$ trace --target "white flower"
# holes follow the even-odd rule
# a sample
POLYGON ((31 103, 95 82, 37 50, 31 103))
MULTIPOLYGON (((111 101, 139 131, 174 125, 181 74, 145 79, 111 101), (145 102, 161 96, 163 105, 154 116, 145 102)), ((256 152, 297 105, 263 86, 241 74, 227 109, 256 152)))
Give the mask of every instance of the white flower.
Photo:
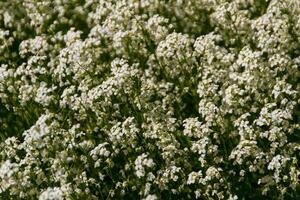
POLYGON ((154 166, 155 164, 152 159, 147 159, 148 155, 143 153, 143 154, 137 157, 134 163, 135 165, 136 174, 138 178, 140 178, 144 176, 145 174, 145 167, 146 167, 150 168, 154 166))
POLYGON ((202 172, 200 171, 198 172, 191 172, 188 176, 187 184, 190 185, 191 184, 195 184, 196 182, 196 180, 197 182, 199 178, 202 177, 202 172))
POLYGON ((55 87, 49 88, 48 88, 46 83, 41 81, 40 86, 37 90, 37 94, 35 98, 35 101, 45 106, 48 106, 52 100, 53 98, 54 97, 49 94, 50 93, 55 90, 55 87))
POLYGON ((147 197, 142 200, 157 200, 157 196, 154 194, 150 194, 146 196, 147 197))
POLYGON ((285 157, 281 155, 278 155, 274 157, 273 158, 269 164, 268 166, 268 170, 275 170, 273 169, 277 170, 281 168, 281 167, 285 165, 286 161, 290 160, 288 159, 290 158, 285 158, 285 157))
POLYGON ((48 188, 40 194, 39 199, 40 200, 61 200, 65 199, 63 197, 63 193, 60 188, 56 187, 52 188, 48 188))

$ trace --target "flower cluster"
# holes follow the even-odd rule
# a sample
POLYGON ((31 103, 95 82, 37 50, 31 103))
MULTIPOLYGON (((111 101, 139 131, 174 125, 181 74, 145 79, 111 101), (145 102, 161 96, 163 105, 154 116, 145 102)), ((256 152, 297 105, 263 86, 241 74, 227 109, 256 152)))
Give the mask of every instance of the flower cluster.
POLYGON ((36 199, 45 200, 76 199, 142 199, 146 200, 171 199, 300 199, 300 0, 178 0, 169 1, 157 0, 45 0, 41 1, 17 0, 0 1, 0 199, 36 199))

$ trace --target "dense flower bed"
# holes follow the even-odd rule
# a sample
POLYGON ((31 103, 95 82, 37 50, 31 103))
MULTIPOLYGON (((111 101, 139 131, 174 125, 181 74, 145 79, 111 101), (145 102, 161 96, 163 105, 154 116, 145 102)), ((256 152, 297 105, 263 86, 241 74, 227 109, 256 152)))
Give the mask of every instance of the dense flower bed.
POLYGON ((0 5, 0 199, 32 199, 49 200, 72 199, 232 199, 300 199, 300 0, 107 0, 1 0, 0 5))

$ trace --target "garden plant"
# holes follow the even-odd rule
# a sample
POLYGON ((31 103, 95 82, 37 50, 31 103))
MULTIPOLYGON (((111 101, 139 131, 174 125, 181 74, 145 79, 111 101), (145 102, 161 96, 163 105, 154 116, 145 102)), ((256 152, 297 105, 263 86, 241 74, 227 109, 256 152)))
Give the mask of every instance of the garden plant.
POLYGON ((0 199, 49 200, 106 200, 110 199, 177 200, 185 199, 220 200, 300 199, 300 0, 0 0, 0 199))

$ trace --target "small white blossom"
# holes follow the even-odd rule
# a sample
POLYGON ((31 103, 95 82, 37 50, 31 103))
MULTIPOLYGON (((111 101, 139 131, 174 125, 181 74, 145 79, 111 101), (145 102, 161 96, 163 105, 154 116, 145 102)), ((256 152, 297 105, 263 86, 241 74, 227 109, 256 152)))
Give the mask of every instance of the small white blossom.
POLYGON ((64 199, 63 197, 63 193, 60 189, 60 188, 55 187, 53 188, 48 188, 43 192, 40 194, 39 199, 40 200, 60 200, 64 199))

